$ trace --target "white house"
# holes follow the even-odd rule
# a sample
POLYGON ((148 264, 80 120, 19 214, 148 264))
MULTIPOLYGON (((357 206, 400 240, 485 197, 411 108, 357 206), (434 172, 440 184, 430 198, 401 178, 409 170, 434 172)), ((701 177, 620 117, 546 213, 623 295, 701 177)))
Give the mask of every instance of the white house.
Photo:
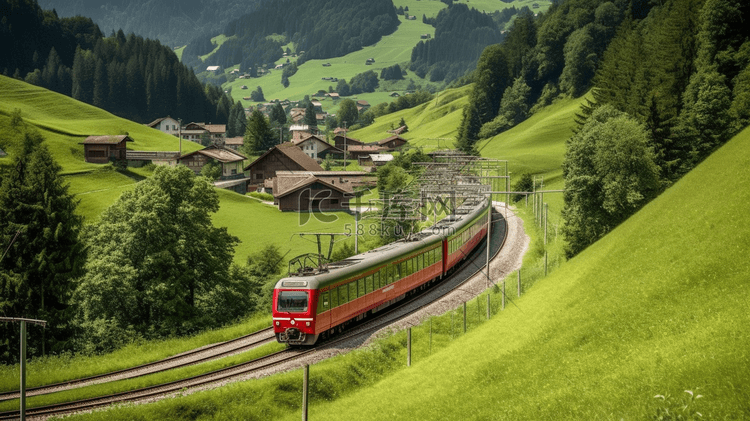
POLYGON ((180 123, 176 119, 169 117, 161 118, 157 119, 150 123, 145 125, 147 126, 161 131, 168 134, 175 136, 179 136, 180 123))
POLYGON ((340 155, 343 157, 343 151, 330 144, 317 136, 311 135, 301 139, 293 140, 292 142, 301 149, 305 154, 314 159, 323 159, 325 155, 329 154, 340 155))

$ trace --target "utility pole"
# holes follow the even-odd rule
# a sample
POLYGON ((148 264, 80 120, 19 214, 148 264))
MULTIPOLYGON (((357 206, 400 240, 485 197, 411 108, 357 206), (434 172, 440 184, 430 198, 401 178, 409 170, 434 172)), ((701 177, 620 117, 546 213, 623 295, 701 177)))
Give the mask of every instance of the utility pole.
POLYGON ((14 318, 0 317, 0 321, 5 322, 20 322, 21 327, 20 331, 21 335, 20 340, 20 400, 20 420, 25 421, 26 393, 26 323, 41 325, 44 328, 47 322, 43 320, 20 318, 14 318))
POLYGON ((346 121, 343 121, 344 137, 344 170, 346 170, 347 164, 347 146, 346 141, 347 143, 347 138, 346 121))

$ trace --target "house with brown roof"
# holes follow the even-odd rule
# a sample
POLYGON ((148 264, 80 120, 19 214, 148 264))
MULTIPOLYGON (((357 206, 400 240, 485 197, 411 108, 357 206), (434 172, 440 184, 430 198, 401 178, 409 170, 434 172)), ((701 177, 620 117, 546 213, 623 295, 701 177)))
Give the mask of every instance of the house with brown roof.
POLYGON ((387 148, 377 145, 354 145, 352 146, 348 146, 347 151, 349 159, 357 159, 357 160, 361 157, 365 157, 371 154, 379 154, 388 151, 387 148))
POLYGON ((293 171, 279 172, 274 180, 274 202, 281 211, 314 212, 325 210, 348 210, 349 198, 354 196, 351 185, 347 183, 336 184, 334 180, 322 178, 307 172, 298 173, 293 171))
POLYGON ((350 198, 355 197, 354 188, 367 185, 372 185, 377 179, 366 172, 354 171, 278 171, 273 181, 274 203, 283 211, 295 211, 299 212, 329 210, 348 210, 350 198))
POLYGON ((359 146, 366 144, 357 139, 351 138, 347 136, 341 135, 336 135, 334 138, 335 146, 342 150, 347 150, 350 146, 361 145, 359 146))
POLYGON ((368 145, 375 145, 386 148, 389 152, 397 149, 409 142, 407 140, 397 135, 395 135, 379 141, 372 143, 368 145))
POLYGON ((80 143, 84 145, 84 154, 85 162, 101 164, 105 164, 111 161, 117 161, 126 160, 126 143, 134 140, 127 135, 107 135, 103 136, 88 136, 85 141, 80 143))
POLYGON ((221 165, 221 180, 244 178, 243 167, 242 169, 243 161, 248 158, 237 152, 227 148, 215 145, 211 145, 203 149, 180 156, 176 163, 184 165, 192 170, 199 175, 204 166, 210 162, 215 162, 221 165))
POLYGON ((323 171, 322 167, 312 158, 304 153, 301 149, 291 142, 286 142, 271 149, 247 166, 244 170, 248 175, 248 191, 253 191, 259 189, 263 189, 265 185, 265 180, 275 179, 277 171, 323 171))
POLYGON ((307 155, 314 159, 323 159, 326 155, 331 154, 335 157, 339 157, 343 158, 343 150, 340 149, 330 144, 320 137, 313 135, 311 135, 303 139, 292 140, 292 142, 301 149, 307 155))
POLYGON ((200 143, 204 134, 208 134, 209 138, 212 143, 223 143, 223 141, 226 136, 226 125, 210 124, 191 122, 186 125, 182 128, 181 135, 183 140, 189 140, 198 143, 200 143))
POLYGON ((237 136, 239 137, 226 138, 224 142, 224 146, 229 149, 231 149, 235 151, 239 151, 243 145, 244 143, 244 138, 241 136, 237 136))

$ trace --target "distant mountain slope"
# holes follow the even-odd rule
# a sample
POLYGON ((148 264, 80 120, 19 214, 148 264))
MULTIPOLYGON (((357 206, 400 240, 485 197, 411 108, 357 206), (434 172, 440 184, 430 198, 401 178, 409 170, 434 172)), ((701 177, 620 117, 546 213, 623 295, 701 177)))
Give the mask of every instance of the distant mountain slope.
POLYGON ((229 21, 256 9, 264 0, 116 0, 40 0, 39 5, 45 9, 56 9, 59 16, 64 17, 80 15, 92 18, 106 35, 121 29, 127 34, 131 32, 146 38, 157 39, 166 45, 177 47, 185 45, 198 36, 216 34, 224 28, 229 21))
MULTIPOLYGON (((372 0, 365 2, 352 2, 348 0, 308 0, 303 2, 291 0, 278 0, 265 4, 255 12, 243 16, 229 23, 222 33, 230 38, 212 55, 212 63, 227 67, 240 63, 243 70, 272 62, 282 57, 281 46, 288 42, 293 42, 299 51, 305 51, 304 59, 328 58, 341 56, 377 42, 384 36, 393 33, 400 24, 392 0, 372 0), (284 41, 275 41, 269 44, 268 36, 282 33, 284 41), (268 51, 276 51, 275 55, 269 56, 268 51)), ((200 64, 196 57, 210 52, 210 43, 203 37, 187 47, 183 54, 183 61, 192 65, 200 64)))

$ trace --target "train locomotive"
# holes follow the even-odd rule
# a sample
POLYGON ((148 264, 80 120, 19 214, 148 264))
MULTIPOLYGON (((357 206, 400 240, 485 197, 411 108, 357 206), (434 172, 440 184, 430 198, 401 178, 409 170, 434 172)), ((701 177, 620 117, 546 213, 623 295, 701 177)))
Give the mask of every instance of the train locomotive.
POLYGON ((431 283, 440 280, 477 247, 487 234, 490 207, 488 199, 479 199, 466 213, 448 216, 431 227, 403 239, 337 262, 330 263, 315 270, 291 275, 278 281, 273 292, 272 314, 274 331, 278 342, 293 345, 313 345, 321 338, 342 331, 350 324, 379 311, 402 299, 411 292, 424 288, 431 283))

